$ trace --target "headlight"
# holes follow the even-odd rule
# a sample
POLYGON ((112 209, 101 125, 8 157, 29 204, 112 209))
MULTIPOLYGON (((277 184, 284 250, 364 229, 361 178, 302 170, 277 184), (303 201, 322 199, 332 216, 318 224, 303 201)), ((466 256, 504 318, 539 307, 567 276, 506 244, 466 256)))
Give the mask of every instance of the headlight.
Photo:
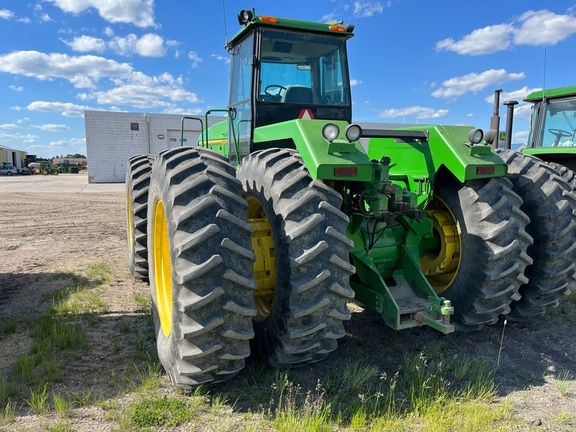
POLYGON ((322 134, 325 139, 330 142, 333 142, 339 136, 340 132, 339 128, 336 124, 330 123, 329 123, 324 126, 322 130, 322 134))
POLYGON ((468 134, 468 139, 471 144, 480 144, 482 141, 484 134, 482 129, 472 129, 468 134))
POLYGON ((362 130, 360 126, 355 124, 351 124, 346 127, 345 131, 345 135, 349 142, 357 141, 362 135, 362 130))
POLYGON ((494 143, 497 138, 498 133, 497 131, 493 129, 490 129, 486 132, 485 137, 485 142, 489 144, 494 144, 494 143))

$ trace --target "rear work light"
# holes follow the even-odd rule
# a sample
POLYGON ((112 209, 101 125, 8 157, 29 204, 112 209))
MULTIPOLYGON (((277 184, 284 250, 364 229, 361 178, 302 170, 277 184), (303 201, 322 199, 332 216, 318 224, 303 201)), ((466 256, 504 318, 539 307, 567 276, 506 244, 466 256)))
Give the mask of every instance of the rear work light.
POLYGON ((489 175, 494 174, 495 170, 495 167, 493 166, 480 166, 482 167, 477 167, 476 173, 479 175, 489 175))
POLYGON ((342 26, 336 25, 330 25, 329 28, 330 30, 335 31, 344 32, 345 30, 346 29, 342 26))
POLYGON ((338 168, 334 168, 334 176, 337 177, 356 177, 357 175, 357 167, 336 167, 338 168))

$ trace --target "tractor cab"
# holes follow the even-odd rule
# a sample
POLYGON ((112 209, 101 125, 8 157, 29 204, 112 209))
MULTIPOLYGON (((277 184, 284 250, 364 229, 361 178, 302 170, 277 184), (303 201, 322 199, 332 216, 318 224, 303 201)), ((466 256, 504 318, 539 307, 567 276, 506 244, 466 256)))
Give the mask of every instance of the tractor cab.
MULTIPOLYGON (((254 144, 254 132, 257 128, 297 119, 317 119, 351 121, 351 95, 346 50, 346 40, 352 37, 353 26, 344 27, 341 22, 319 23, 256 15, 254 10, 242 10, 238 17, 239 23, 244 26, 226 46, 232 57, 228 107, 232 114, 228 127, 228 137, 238 137, 240 157, 236 157, 234 148, 230 145, 230 159, 239 160, 258 148, 254 144)), ((285 142, 276 142, 275 147, 295 147, 289 140, 285 142)))
POLYGON ((548 94, 544 95, 542 91, 536 92, 528 96, 526 101, 535 103, 532 108, 530 133, 528 142, 530 146, 535 148, 544 147, 572 147, 576 145, 576 87, 569 89, 563 88, 563 93, 553 94, 548 94))
POLYGON ((521 152, 533 155, 549 163, 559 164, 573 171, 576 170, 576 86, 571 86, 537 91, 528 95, 525 101, 533 104, 531 113, 529 134, 526 148, 521 152))

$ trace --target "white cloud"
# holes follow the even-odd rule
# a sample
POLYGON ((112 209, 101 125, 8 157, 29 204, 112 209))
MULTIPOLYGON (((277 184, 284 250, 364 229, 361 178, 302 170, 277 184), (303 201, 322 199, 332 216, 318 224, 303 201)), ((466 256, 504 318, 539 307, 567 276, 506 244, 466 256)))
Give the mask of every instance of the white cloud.
POLYGON ((362 82, 361 80, 354 79, 350 79, 350 86, 352 87, 356 86, 363 83, 362 82))
MULTIPOLYGON (((175 77, 168 73, 151 77, 141 72, 134 71, 128 63, 120 63, 100 57, 87 55, 74 57, 61 54, 46 54, 33 51, 23 51, 0 56, 0 71, 32 77, 42 80, 51 80, 57 78, 66 79, 77 88, 85 88, 93 90, 76 93, 77 98, 83 101, 95 100, 99 104, 107 104, 117 106, 129 106, 141 108, 154 108, 169 109, 175 107, 175 103, 184 104, 201 102, 196 94, 185 89, 182 77, 175 77), (114 87, 96 91, 96 84, 105 77, 114 87)), ((28 105, 27 109, 40 111, 57 112, 66 117, 81 117, 84 110, 94 108, 70 103, 35 101, 28 105)), ((10 108, 17 111, 24 109, 17 105, 10 108)), ((192 58, 197 63, 202 59, 192 58)))
POLYGON ((519 105, 515 106, 514 113, 514 118, 518 118, 529 119, 531 114, 531 109, 533 105, 534 104, 526 103, 520 103, 519 105))
POLYGON ((523 131, 513 132, 512 141, 514 143, 526 143, 528 139, 528 137, 529 131, 525 130, 527 131, 523 131))
POLYGON ((376 2, 372 1, 354 1, 354 9, 353 13, 355 17, 359 18, 370 17, 377 13, 383 13, 384 7, 381 2, 377 1, 376 2))
POLYGON ((153 33, 148 33, 139 38, 134 34, 130 34, 124 37, 114 37, 108 44, 109 47, 119 55, 130 56, 134 54, 137 54, 144 57, 163 57, 166 53, 166 48, 162 37, 153 33))
POLYGON ((102 53, 105 51, 106 47, 105 41, 99 38, 89 36, 84 35, 76 37, 71 41, 61 40, 75 51, 82 52, 88 52, 92 51, 102 53))
MULTIPOLYGON (((522 101, 524 99, 531 93, 535 91, 542 90, 541 88, 529 88, 525 86, 517 90, 509 92, 502 91, 500 95, 500 101, 503 102, 510 100, 522 101)), ((494 94, 492 94, 484 99, 485 101, 492 104, 494 103, 494 94)))
POLYGON ((55 53, 47 54, 36 51, 17 51, 9 54, 0 55, 0 72, 5 72, 13 74, 19 74, 29 77, 34 77, 41 80, 50 80, 54 78, 62 78, 68 80, 77 88, 92 88, 101 79, 107 77, 120 77, 129 75, 134 70, 128 63, 121 63, 101 57, 89 55, 83 56, 71 56, 55 53))
POLYGON ((41 125, 30 125, 43 131, 56 132, 67 130, 71 129, 70 128, 69 126, 62 124, 45 124, 41 125))
POLYGON ((569 15, 559 15, 547 10, 542 10, 538 11, 529 11, 520 16, 518 20, 520 27, 514 34, 514 42, 518 45, 540 46, 553 45, 563 40, 576 33, 576 17, 569 15))
POLYGON ((190 59, 192 64, 192 68, 197 68, 202 61, 202 59, 198 57, 197 53, 193 51, 190 51, 188 54, 188 58, 190 59))
POLYGON ((39 101, 35 101, 28 105, 27 109, 32 111, 51 112, 59 113, 65 117, 83 117, 84 110, 89 110, 93 108, 87 106, 83 106, 70 103, 54 102, 39 101))
POLYGON ((475 30, 470 34, 456 42, 451 38, 444 39, 436 43, 436 51, 446 50, 455 52, 459 54, 474 55, 478 55, 500 51, 508 49, 511 43, 511 39, 514 28, 510 25, 502 24, 500 25, 490 26, 475 30))
POLYGON ((423 119, 438 118, 447 116, 449 111, 447 110, 438 110, 433 108, 417 106, 413 106, 404 108, 397 109, 393 108, 382 111, 379 112, 379 116, 383 118, 413 117, 417 119, 423 119))
POLYGON ((46 13, 44 13, 39 16, 41 17, 39 17, 42 22, 48 22, 55 21, 46 13))
MULTIPOLYGON (((65 140, 51 141, 48 146, 51 148, 58 148, 63 147, 76 146, 79 148, 85 148, 86 141, 85 138, 72 138, 65 140)), ((82 154, 86 152, 82 152, 78 151, 73 153, 80 153, 82 154)))
POLYGON ((136 44, 138 40, 137 36, 134 34, 130 34, 124 37, 114 37, 107 45, 115 52, 120 55, 128 56, 133 55, 136 51, 136 44))
POLYGON ((136 43, 136 50, 138 54, 144 57, 162 57, 166 54, 166 50, 163 38, 158 35, 153 33, 149 33, 141 37, 136 43))
POLYGON ((219 61, 223 61, 226 64, 230 64, 230 62, 231 62, 229 57, 215 54, 214 54, 209 55, 213 58, 214 58, 219 61))
POLYGON ((79 14, 91 8, 96 9, 101 17, 105 20, 112 23, 131 23, 142 28, 156 26, 154 22, 154 0, 47 0, 67 13, 79 14))
POLYGON ((104 34, 109 37, 113 37, 114 36, 114 32, 112 28, 110 27, 106 27, 104 30, 104 34))
POLYGON ((0 132, 0 142, 5 142, 11 144, 15 142, 26 143, 34 143, 38 139, 38 135, 26 134, 22 134, 18 133, 14 134, 8 133, 4 133, 0 132))
POLYGON ((158 76, 152 77, 136 72, 128 82, 120 80, 116 81, 117 87, 111 90, 97 91, 90 94, 82 94, 81 99, 85 100, 90 99, 94 99, 100 104, 126 105, 141 108, 168 108, 172 107, 174 102, 197 103, 201 101, 196 94, 188 91, 183 88, 182 77, 176 78, 167 73, 158 76))
POLYGON ((0 129, 4 130, 15 129, 19 128, 19 126, 15 124, 0 124, 0 129))
POLYGON ((568 14, 564 15, 556 14, 547 10, 529 11, 508 23, 499 24, 478 29, 456 41, 452 37, 436 42, 436 51, 452 51, 462 55, 477 55, 488 54, 509 49, 516 45, 542 46, 553 45, 571 36, 576 33, 576 17, 568 14))
POLYGON ((480 91, 489 86, 525 78, 525 73, 509 73, 504 69, 491 69, 480 73, 472 73, 462 76, 452 78, 443 82, 441 87, 432 92, 432 96, 440 98, 450 99, 454 99, 467 93, 471 92, 475 94, 480 91))
POLYGON ((6 9, 0 9, 0 19, 4 19, 9 20, 15 18, 15 16, 14 12, 11 11, 6 9))
POLYGON ((11 85, 10 84, 9 89, 17 92, 20 92, 24 90, 24 87, 20 86, 15 86, 11 85))

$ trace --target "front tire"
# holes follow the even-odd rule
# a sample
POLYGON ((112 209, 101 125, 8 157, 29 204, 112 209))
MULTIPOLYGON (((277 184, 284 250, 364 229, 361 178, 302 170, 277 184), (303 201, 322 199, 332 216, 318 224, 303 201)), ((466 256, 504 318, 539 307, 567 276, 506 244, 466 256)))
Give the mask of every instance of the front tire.
POLYGON ((521 208, 531 219, 526 231, 534 238, 534 244, 528 248, 528 253, 534 260, 533 265, 527 267, 528 282, 520 287, 521 300, 511 303, 511 311, 506 318, 513 321, 524 321, 531 318, 544 315, 547 309, 558 306, 560 299, 569 292, 575 282, 574 275, 576 259, 576 245, 575 241, 576 219, 574 212, 576 200, 570 191, 572 187, 559 176, 557 172, 540 159, 515 151, 501 150, 498 155, 508 164, 508 178, 513 182, 513 190, 520 195, 523 200, 521 208))
POLYGON ((252 273, 254 255, 250 246, 251 227, 246 220, 247 203, 241 196, 241 184, 234 176, 235 170, 223 156, 208 149, 181 147, 167 150, 159 154, 153 167, 148 202, 148 243, 152 300, 159 358, 174 385, 181 387, 192 387, 203 383, 224 381, 233 377, 244 367, 246 357, 250 354, 249 341, 254 335, 251 319, 255 314, 252 295, 255 284, 252 273))
POLYGON ((349 219, 339 210, 342 200, 341 196, 322 182, 312 180, 298 153, 292 150, 270 149, 254 153, 244 159, 238 170, 238 176, 244 188, 244 197, 249 201, 249 220, 256 226, 265 227, 273 241, 273 253, 265 252, 273 262, 266 265, 275 276, 265 289, 260 286, 255 294, 258 314, 255 320, 255 346, 273 367, 301 366, 324 359, 329 353, 337 348, 337 340, 345 335, 343 321, 351 318, 346 303, 355 294, 349 285, 349 277, 355 270, 349 262, 348 256, 352 243, 344 233, 349 219))
MULTIPOLYGON (((525 229, 529 219, 520 209, 522 202, 519 196, 512 191, 512 184, 506 178, 494 178, 483 180, 472 180, 461 184, 457 179, 444 177, 437 181, 434 191, 434 199, 429 209, 436 209, 448 218, 452 214, 455 235, 458 246, 454 257, 448 257, 449 266, 441 266, 426 275, 437 292, 452 301, 455 311, 453 318, 457 330, 480 330, 483 326, 496 323, 500 315, 510 312, 509 303, 519 298, 518 290, 521 284, 526 283, 525 269, 532 261, 527 252, 527 248, 533 241, 525 229), (447 273, 442 272, 447 268, 447 273)), ((448 247, 441 247, 440 251, 448 250, 455 251, 454 245, 448 247)))

